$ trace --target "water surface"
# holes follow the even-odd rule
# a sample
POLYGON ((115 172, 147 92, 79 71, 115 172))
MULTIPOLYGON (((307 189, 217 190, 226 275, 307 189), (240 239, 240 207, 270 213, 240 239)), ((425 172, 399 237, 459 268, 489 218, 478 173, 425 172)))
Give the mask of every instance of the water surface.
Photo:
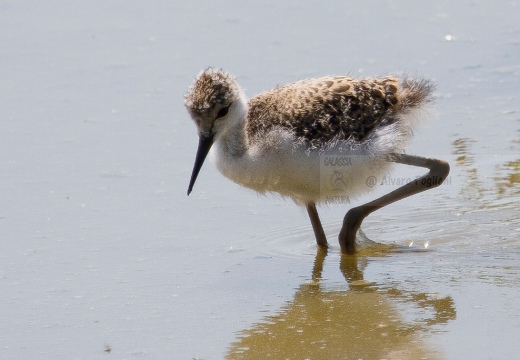
MULTIPOLYGON (((0 358, 89 359, 108 355, 128 359, 292 358, 435 359, 485 358, 496 359, 515 358, 520 350, 520 226, 519 215, 520 193, 520 5, 515 1, 418 3, 411 1, 264 2, 259 4, 155 1, 24 2, 0 0, 1 39, 0 134, 0 299, 1 303, 0 358), (182 105, 182 97, 198 70, 210 66, 223 67, 235 74, 249 96, 290 81, 329 74, 372 76, 400 73, 429 77, 439 85, 432 120, 421 125, 408 153, 447 160, 453 169, 445 185, 380 210, 366 220, 363 229, 372 240, 398 247, 398 251, 366 250, 354 257, 341 257, 336 239, 346 207, 336 205, 319 209, 331 247, 326 257, 317 252, 307 214, 289 201, 271 196, 259 196, 226 180, 209 161, 202 170, 191 197, 186 192, 197 143, 195 129, 182 105)), ((421 175, 420 170, 397 166, 391 176, 404 179, 421 175)), ((352 204, 361 204, 396 187, 385 183, 371 195, 352 204)))

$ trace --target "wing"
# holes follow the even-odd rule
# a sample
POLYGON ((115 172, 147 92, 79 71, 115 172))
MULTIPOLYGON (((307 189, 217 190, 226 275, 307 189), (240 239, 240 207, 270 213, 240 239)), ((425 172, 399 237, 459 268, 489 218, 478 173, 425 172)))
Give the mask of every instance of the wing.
POLYGON ((263 134, 274 127, 283 127, 292 130, 296 136, 313 145, 323 144, 334 139, 346 139, 363 140, 373 132, 376 127, 391 123, 396 120, 395 113, 399 108, 399 79, 391 77, 374 79, 355 79, 347 77, 325 77, 305 80, 282 86, 254 97, 250 100, 249 105, 247 130, 248 134, 263 134))

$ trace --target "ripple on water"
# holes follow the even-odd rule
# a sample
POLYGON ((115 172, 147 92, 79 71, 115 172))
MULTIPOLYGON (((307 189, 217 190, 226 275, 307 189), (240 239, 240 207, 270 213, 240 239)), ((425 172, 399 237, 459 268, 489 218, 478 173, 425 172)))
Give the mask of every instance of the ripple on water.
POLYGON ((256 244, 254 251, 260 256, 279 258, 308 262, 308 258, 316 257, 316 244, 311 227, 306 225, 289 227, 283 224, 283 227, 273 228, 261 234, 262 241, 256 244))
MULTIPOLYGON (((316 257, 317 247, 314 236, 310 225, 288 227, 286 226, 271 229, 261 234, 262 241, 255 244, 253 251, 257 254, 255 258, 273 258, 290 259, 295 261, 309 263, 309 258, 313 259, 316 257)), ((420 239, 407 238, 403 240, 393 237, 384 242, 372 241, 361 229, 357 235, 356 242, 358 255, 363 256, 381 256, 388 253, 417 252, 422 252, 429 251, 429 243, 420 239)), ((339 256, 341 252, 337 239, 337 231, 339 231, 341 222, 323 223, 325 229, 329 244, 328 256, 335 254, 339 256)), ((401 229, 402 232, 406 232, 406 229, 401 229)), ((235 251, 241 251, 237 249, 235 251)))

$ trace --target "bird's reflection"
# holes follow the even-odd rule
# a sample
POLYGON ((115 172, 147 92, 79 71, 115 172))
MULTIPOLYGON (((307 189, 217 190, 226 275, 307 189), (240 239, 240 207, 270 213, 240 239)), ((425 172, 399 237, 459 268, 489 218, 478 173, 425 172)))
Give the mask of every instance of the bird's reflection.
POLYGON ((363 269, 370 260, 367 256, 341 256, 340 270, 350 286, 329 289, 321 284, 323 265, 327 254, 327 250, 318 250, 312 272, 312 281, 301 285, 295 294, 294 298, 273 315, 267 317, 250 328, 240 332, 237 341, 231 345, 227 355, 227 359, 303 359, 307 358, 332 359, 406 359, 439 358, 440 355, 428 348, 421 340, 420 335, 431 330, 432 326, 454 319, 456 313, 451 297, 438 298, 422 293, 413 293, 393 288, 384 289, 363 279, 363 269), (415 307, 432 316, 424 321, 404 320, 395 305, 397 300, 404 304, 413 303, 415 307))

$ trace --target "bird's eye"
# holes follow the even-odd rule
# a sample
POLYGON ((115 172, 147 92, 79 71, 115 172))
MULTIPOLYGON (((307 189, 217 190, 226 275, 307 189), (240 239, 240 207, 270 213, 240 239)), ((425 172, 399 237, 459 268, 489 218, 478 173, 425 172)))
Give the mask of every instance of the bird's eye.
POLYGON ((226 106, 228 107, 225 107, 219 110, 218 114, 217 112, 217 118, 216 116, 217 120, 219 118, 225 117, 228 113, 230 106, 226 106))

